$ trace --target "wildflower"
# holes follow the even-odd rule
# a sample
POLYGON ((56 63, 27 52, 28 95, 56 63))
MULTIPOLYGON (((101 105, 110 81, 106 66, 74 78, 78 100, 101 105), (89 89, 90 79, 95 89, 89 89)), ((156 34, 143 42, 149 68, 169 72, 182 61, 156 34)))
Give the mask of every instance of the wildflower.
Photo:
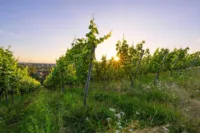
POLYGON ((133 132, 133 129, 129 129, 129 132, 133 132))
POLYGON ((119 129, 122 129, 122 126, 118 126, 119 129))
POLYGON ((185 131, 181 132, 184 133, 188 133, 185 131))
POLYGON ((86 121, 89 121, 89 118, 87 116, 86 121))
POLYGON ((136 115, 139 115, 140 114, 137 110, 136 113, 136 115))
POLYGON ((116 117, 120 119, 121 118, 121 114, 119 113, 114 115, 116 116, 116 117))
POLYGON ((110 122, 111 118, 106 118, 107 122, 110 122))
POLYGON ((118 123, 116 124, 120 126, 122 124, 120 122, 116 122, 118 123))
POLYGON ((189 109, 188 108, 185 109, 188 113, 189 109))
POLYGON ((148 85, 145 87, 148 89, 150 89, 150 86, 148 85))
POLYGON ((124 112, 120 112, 121 115, 122 113, 122 116, 126 114, 124 112))
POLYGON ((115 112, 117 110, 113 108, 108 109, 113 112, 115 112))
POLYGON ((120 133, 120 131, 118 130, 116 130, 116 133, 120 133))

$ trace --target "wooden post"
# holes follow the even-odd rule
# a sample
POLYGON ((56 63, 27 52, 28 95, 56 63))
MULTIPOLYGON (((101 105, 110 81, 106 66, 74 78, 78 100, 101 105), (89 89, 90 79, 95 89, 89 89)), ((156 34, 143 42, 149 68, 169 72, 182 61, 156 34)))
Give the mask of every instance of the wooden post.
POLYGON ((162 62, 159 68, 158 69, 156 76, 154 80, 154 85, 156 85, 159 78, 160 72, 161 70, 167 55, 166 53, 163 58, 162 62))
POLYGON ((137 74, 138 71, 140 66, 141 62, 144 52, 144 50, 142 50, 142 52, 137 66, 136 71, 135 73, 131 84, 132 84, 132 87, 134 87, 134 82, 136 78, 137 74))
POLYGON ((91 76, 92 71, 93 61, 95 50, 95 46, 93 45, 91 52, 90 59, 90 63, 88 71, 87 79, 85 87, 84 103, 84 107, 86 107, 87 102, 88 90, 91 76))

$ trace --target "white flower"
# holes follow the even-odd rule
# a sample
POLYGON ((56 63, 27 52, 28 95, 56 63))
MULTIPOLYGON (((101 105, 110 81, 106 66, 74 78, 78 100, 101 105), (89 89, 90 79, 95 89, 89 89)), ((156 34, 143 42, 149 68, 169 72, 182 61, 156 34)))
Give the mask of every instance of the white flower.
POLYGON ((89 118, 87 116, 86 121, 89 121, 89 118))
POLYGON ((129 129, 129 132, 133 132, 133 129, 129 129))
POLYGON ((119 122, 117 122, 117 125, 121 125, 121 123, 119 122))
POLYGON ((110 122, 111 118, 106 118, 107 121, 110 122))
POLYGON ((120 131, 118 130, 116 130, 116 133, 120 133, 120 131))
POLYGON ((136 113, 136 115, 139 115, 140 114, 137 110, 136 113))
POLYGON ((188 113, 189 109, 188 108, 185 109, 188 113))
POLYGON ((121 114, 119 113, 114 115, 116 116, 116 117, 120 119, 121 118, 121 114))
POLYGON ((119 112, 123 115, 122 116, 126 114, 123 112, 119 112))
POLYGON ((122 126, 118 126, 119 129, 122 129, 122 126))
POLYGON ((113 112, 115 112, 117 110, 113 108, 108 109, 113 112))
POLYGON ((150 86, 148 85, 145 87, 148 89, 150 89, 150 86))
POLYGON ((184 133, 188 133, 185 131, 181 132, 184 133))

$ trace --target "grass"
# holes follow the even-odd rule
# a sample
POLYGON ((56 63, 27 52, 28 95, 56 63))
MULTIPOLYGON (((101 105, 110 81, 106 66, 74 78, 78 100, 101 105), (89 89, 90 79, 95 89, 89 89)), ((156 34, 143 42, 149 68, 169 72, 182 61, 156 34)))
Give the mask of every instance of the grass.
MULTIPOLYGON (((155 75, 149 75, 136 81, 135 89, 130 89, 130 83, 125 80, 121 82, 110 82, 105 88, 97 83, 92 83, 90 87, 87 108, 83 107, 83 88, 66 88, 65 93, 62 93, 58 91, 51 91, 43 88, 31 94, 29 94, 25 97, 15 99, 15 104, 7 106, 3 105, 0 109, 0 132, 27 133, 58 133, 71 132, 75 133, 84 132, 88 133, 97 132, 116 132, 116 130, 121 130, 121 128, 127 127, 132 123, 136 123, 132 129, 141 129, 147 127, 151 127, 169 124, 171 125, 170 130, 173 133, 177 132, 178 133, 186 130, 192 133, 199 132, 195 130, 196 122, 192 125, 182 114, 180 110, 177 106, 179 104, 180 100, 179 96, 172 92, 166 85, 167 84, 177 83, 179 85, 188 88, 184 85, 192 84, 190 87, 194 87, 197 83, 192 80, 187 80, 189 76, 197 80, 199 75, 195 75, 196 73, 189 72, 181 77, 180 75, 175 75, 170 79, 166 78, 168 73, 163 73, 161 79, 157 86, 153 86, 152 81, 155 75), (186 126, 180 126, 184 124, 186 126)), ((198 98, 198 95, 193 96, 198 98)))
MULTIPOLYGON (((141 124, 137 127, 140 128, 147 126, 152 126, 166 124, 175 121, 179 114, 170 106, 163 101, 160 102, 152 92, 153 99, 149 99, 147 94, 142 98, 142 93, 138 93, 134 96, 134 91, 130 93, 120 94, 120 92, 116 92, 96 90, 92 90, 89 98, 88 107, 85 109, 82 102, 83 98, 83 94, 81 89, 74 89, 67 89, 65 94, 58 92, 54 92, 44 89, 37 92, 31 97, 17 101, 15 104, 8 107, 4 107, 0 109, 1 110, 0 114, 1 132, 25 132, 23 133, 32 132, 54 132, 54 133, 63 131, 64 132, 71 132, 69 131, 78 132, 95 132, 99 131, 104 132, 112 128, 118 128, 116 122, 120 121, 114 116, 120 112, 124 112, 124 116, 120 117, 121 126, 126 126, 132 120, 139 120, 141 124), (116 109, 116 112, 109 111, 110 107, 116 109), (109 117, 111 120, 109 123, 107 120, 109 117)), ((166 97, 166 94, 162 95, 166 97)))

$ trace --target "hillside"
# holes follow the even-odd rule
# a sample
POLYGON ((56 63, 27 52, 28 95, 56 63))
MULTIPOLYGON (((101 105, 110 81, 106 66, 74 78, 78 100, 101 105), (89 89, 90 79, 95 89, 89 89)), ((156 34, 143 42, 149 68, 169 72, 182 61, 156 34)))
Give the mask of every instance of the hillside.
POLYGON ((138 81, 136 86, 133 90, 126 82, 128 81, 107 83, 105 89, 101 83, 91 83, 89 98, 87 109, 83 107, 83 87, 70 88, 66 88, 64 93, 59 91, 52 91, 42 87, 30 94, 27 94, 22 97, 15 97, 15 103, 12 105, 2 105, 0 109, 0 132, 12 132, 19 133, 36 132, 41 133, 45 132, 50 133, 79 132, 107 132, 111 133, 116 132, 127 132, 139 133, 150 132, 155 133, 160 132, 167 133, 165 132, 179 133, 183 132, 194 133, 200 131, 200 119, 199 115, 200 109, 200 84, 199 80, 200 74, 200 68, 192 68, 180 74, 177 71, 172 78, 166 78, 169 73, 161 73, 161 79, 156 87, 152 84, 153 75, 150 75, 145 79, 138 81))
POLYGON ((96 60, 95 51, 99 45, 110 38, 112 34, 111 31, 99 38, 99 32, 94 18, 90 20, 89 31, 84 38, 75 38, 71 45, 71 48, 67 49, 64 55, 60 56, 55 65, 40 66, 28 65, 20 65, 13 55, 9 47, 6 49, 0 46, 0 101, 1 105, 0 110, 0 132, 5 133, 9 132, 18 133, 30 133, 34 132, 39 133, 78 133, 83 132, 88 133, 105 132, 112 133, 129 132, 142 133, 146 132, 177 133, 198 133, 200 130, 200 101, 200 77, 200 51, 190 53, 190 47, 169 49, 170 48, 157 48, 154 53, 150 53, 150 49, 145 47, 145 40, 131 46, 125 38, 116 42, 116 48, 117 55, 108 60, 106 55, 103 55, 100 62, 96 60))

